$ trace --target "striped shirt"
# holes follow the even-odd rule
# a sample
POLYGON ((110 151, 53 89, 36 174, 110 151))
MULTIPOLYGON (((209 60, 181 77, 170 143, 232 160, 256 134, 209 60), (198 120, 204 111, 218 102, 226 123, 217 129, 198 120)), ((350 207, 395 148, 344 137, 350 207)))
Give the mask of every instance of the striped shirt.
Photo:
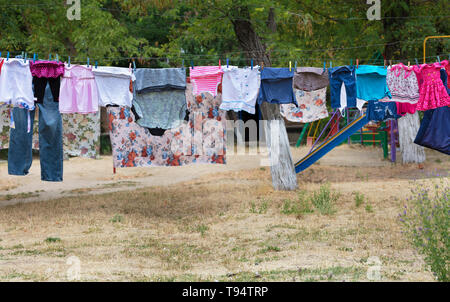
POLYGON ((193 92, 195 96, 203 92, 208 92, 215 96, 216 96, 218 87, 222 80, 222 76, 223 72, 220 66, 195 66, 194 68, 190 67, 190 78, 193 85, 193 92))

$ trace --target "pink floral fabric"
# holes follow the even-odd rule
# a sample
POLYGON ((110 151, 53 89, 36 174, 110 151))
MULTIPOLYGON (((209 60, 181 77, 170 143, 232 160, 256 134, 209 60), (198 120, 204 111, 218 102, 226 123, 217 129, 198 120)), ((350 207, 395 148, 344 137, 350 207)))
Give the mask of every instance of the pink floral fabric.
POLYGON ((221 99, 221 92, 215 97, 208 93, 202 93, 194 97, 191 84, 188 84, 186 92, 187 106, 190 111, 189 121, 176 128, 167 130, 162 136, 152 136, 148 129, 140 126, 136 123, 134 115, 129 107, 107 107, 110 136, 112 147, 114 167, 174 166, 178 166, 198 163, 221 164, 226 164, 226 126, 225 111, 219 110, 221 99))
POLYGON ((30 65, 30 68, 32 75, 40 78, 44 77, 49 78, 57 78, 64 75, 64 63, 62 62, 48 61, 40 61, 34 62, 31 60, 29 61, 30 65))
POLYGON ((444 68, 448 65, 448 61, 445 61, 433 63, 434 64, 424 64, 419 67, 415 66, 414 70, 418 76, 420 82, 420 98, 417 104, 417 110, 424 111, 431 109, 434 109, 439 107, 450 106, 450 98, 440 77, 440 69, 444 68))
POLYGON ((391 99, 386 98, 382 101, 387 101, 405 103, 416 104, 419 100, 419 87, 418 80, 416 75, 413 71, 414 67, 408 67, 401 63, 394 66, 387 71, 387 77, 386 79, 388 87, 392 97, 391 99))
POLYGON ((0 150, 3 149, 7 149, 9 146, 9 139, 10 119, 10 111, 8 106, 0 106, 0 150))
MULTIPOLYGON (((98 158, 100 154, 100 112, 89 114, 62 114, 63 126, 63 142, 64 158, 69 158, 69 156, 74 156, 90 158, 98 158)), ((10 116, 10 112, 9 107, 5 106, 0 107, 0 149, 5 149, 9 148, 10 116)), ((38 119, 34 119, 32 148, 35 150, 39 150, 38 119)), ((36 116, 38 116, 38 107, 36 107, 36 116)))
POLYGON ((306 91, 295 89, 294 90, 297 102, 299 106, 298 107, 294 104, 280 104, 280 112, 288 121, 302 123, 308 123, 328 117, 328 111, 326 107, 326 95, 327 87, 314 91, 306 91))

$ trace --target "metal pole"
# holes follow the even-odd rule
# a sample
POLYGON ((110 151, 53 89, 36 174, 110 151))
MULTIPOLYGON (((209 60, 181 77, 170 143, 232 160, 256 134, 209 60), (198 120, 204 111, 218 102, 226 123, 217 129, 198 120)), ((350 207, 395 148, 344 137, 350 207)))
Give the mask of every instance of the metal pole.
POLYGON ((301 145, 301 141, 302 141, 307 129, 310 124, 309 123, 305 123, 303 128, 298 140, 296 144, 296 147, 299 147, 301 145))
POLYGON ((423 64, 427 63, 426 62, 426 42, 430 39, 446 38, 450 38, 450 35, 446 35, 442 36, 428 36, 424 39, 423 46, 423 64))
POLYGON ((310 154, 314 149, 314 148, 317 144, 322 135, 327 128, 328 126, 331 122, 336 114, 337 114, 338 110, 339 109, 337 109, 326 125, 323 129, 319 136, 313 145, 311 149, 308 154, 310 154))

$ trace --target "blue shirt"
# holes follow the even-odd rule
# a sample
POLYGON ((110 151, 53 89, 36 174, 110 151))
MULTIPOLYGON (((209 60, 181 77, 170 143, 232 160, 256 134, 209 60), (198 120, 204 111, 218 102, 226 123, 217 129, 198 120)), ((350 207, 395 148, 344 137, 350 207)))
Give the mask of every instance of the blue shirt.
POLYGON ((357 98, 362 99, 367 101, 378 100, 388 97, 391 98, 391 95, 386 82, 387 69, 382 66, 361 65, 356 69, 357 87, 357 98))
POLYGON ((267 67, 262 70, 261 75, 261 85, 258 97, 258 104, 260 104, 265 101, 265 102, 277 104, 286 104, 293 103, 298 106, 295 97, 293 90, 293 85, 294 67, 289 72, 289 68, 273 68, 267 67))

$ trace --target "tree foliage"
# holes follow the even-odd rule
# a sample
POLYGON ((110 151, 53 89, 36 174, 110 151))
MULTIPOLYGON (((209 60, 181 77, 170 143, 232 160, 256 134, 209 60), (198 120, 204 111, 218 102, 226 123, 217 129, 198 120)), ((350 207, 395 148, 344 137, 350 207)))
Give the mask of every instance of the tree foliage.
MULTIPOLYGON (((0 51, 18 54, 23 51, 29 54, 38 53, 40 58, 46 58, 49 53, 58 54, 65 59, 70 55, 73 62, 85 62, 88 56, 102 64, 128 64, 130 57, 140 58, 139 63, 148 66, 179 66, 184 59, 186 66, 192 61, 198 65, 209 64, 229 58, 233 64, 244 65, 251 59, 237 39, 234 26, 237 21, 249 21, 262 42, 273 65, 286 66, 290 60, 299 64, 321 66, 324 60, 332 60, 334 65, 354 63, 357 58, 363 63, 368 63, 376 52, 385 54, 386 59, 407 61, 421 58, 424 36, 450 34, 449 13, 450 3, 446 0, 418 0, 382 1, 382 21, 368 21, 365 15, 369 6, 363 0, 304 0, 300 1, 278 0, 121 0, 81 0, 81 20, 70 21, 66 18, 67 4, 59 0, 27 0, 12 1, 0 0, 0 51)), ((449 55, 450 40, 430 40, 427 51, 429 55, 449 55)))

